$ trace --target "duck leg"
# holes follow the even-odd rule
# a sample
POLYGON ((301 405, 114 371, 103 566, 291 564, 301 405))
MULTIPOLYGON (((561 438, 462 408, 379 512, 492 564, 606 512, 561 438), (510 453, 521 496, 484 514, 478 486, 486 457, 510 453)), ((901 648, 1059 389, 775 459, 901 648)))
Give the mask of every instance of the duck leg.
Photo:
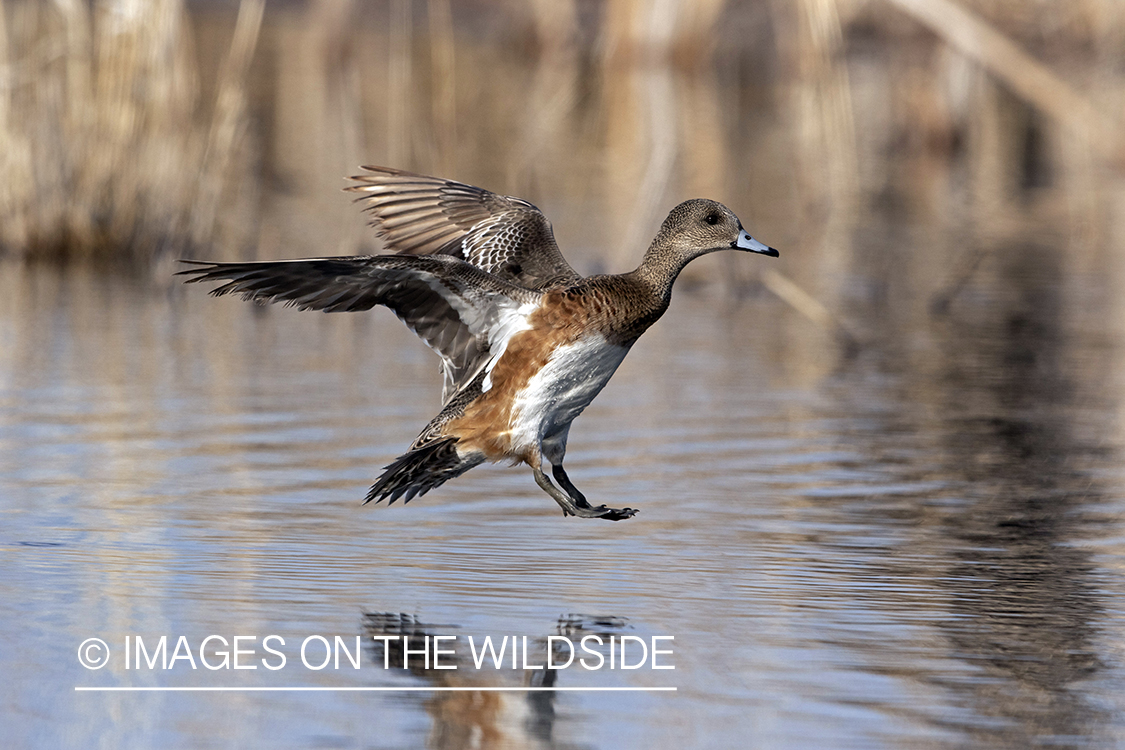
POLYGON ((574 485, 570 480, 561 463, 552 465, 552 473, 556 481, 565 493, 571 497, 576 505, 583 508, 587 508, 591 507, 583 494, 574 485))
POLYGON ((563 510, 564 514, 587 518, 600 518, 617 521, 632 517, 638 511, 630 508, 616 509, 605 506, 591 507, 582 494, 575 488, 560 466, 556 465, 553 469, 553 474, 568 491, 562 492, 552 484, 550 480, 540 467, 532 467, 537 484, 555 500, 563 510), (569 493, 573 493, 573 498, 569 493))

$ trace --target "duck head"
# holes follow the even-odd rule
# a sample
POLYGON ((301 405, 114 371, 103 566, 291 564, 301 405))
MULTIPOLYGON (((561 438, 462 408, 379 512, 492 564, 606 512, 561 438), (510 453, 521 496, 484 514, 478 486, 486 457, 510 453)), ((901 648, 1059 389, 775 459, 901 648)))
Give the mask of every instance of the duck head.
POLYGON ((709 199, 692 199, 684 202, 675 207, 665 220, 650 250, 674 256, 684 263, 698 256, 719 250, 734 249, 761 254, 772 257, 779 257, 778 251, 754 239, 743 227, 737 216, 723 204, 709 199))

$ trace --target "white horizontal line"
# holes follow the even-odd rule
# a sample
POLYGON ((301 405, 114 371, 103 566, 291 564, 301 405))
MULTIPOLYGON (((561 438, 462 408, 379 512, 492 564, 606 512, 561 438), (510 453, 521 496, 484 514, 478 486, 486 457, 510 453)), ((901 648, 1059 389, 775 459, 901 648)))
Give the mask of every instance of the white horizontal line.
POLYGON ((508 687, 435 686, 385 687, 331 687, 313 686, 251 687, 224 686, 216 687, 89 687, 77 686, 73 689, 77 692, 298 692, 302 691, 317 692, 457 692, 462 691, 485 692, 548 692, 579 691, 594 692, 623 691, 645 692, 677 691, 676 687, 508 687))

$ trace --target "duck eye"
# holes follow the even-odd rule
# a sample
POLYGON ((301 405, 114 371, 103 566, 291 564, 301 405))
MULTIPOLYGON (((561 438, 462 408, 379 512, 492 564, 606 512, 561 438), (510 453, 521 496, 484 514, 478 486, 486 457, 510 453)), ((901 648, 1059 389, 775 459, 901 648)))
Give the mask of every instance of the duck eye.
POLYGON ((712 212, 705 219, 706 223, 710 225, 715 225, 719 223, 721 217, 718 213, 712 212))

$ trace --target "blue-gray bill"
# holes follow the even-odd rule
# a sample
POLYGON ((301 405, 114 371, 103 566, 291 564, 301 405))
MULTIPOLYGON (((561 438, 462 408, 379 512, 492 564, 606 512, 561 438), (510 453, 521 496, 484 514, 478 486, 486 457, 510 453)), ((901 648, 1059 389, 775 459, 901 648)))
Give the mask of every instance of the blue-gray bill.
POLYGON ((741 229, 738 238, 732 247, 766 255, 772 257, 779 257, 778 251, 756 240, 747 233, 745 229, 741 229))

